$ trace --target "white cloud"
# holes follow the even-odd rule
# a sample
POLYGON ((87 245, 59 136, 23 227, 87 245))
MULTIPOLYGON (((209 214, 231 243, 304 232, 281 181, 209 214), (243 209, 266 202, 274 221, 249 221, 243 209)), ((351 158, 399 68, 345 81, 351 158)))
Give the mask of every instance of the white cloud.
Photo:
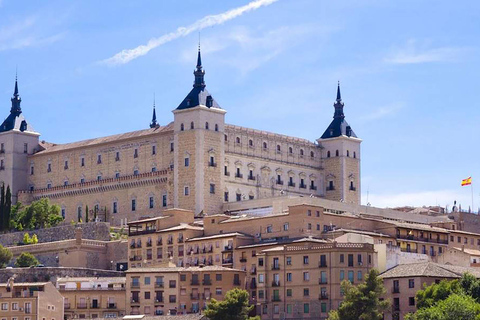
MULTIPOLYGON (((461 191, 453 190, 440 190, 424 191, 400 193, 388 194, 390 193, 369 193, 368 198, 368 202, 375 207, 387 207, 412 206, 420 206, 439 205, 444 207, 448 205, 450 210, 455 200, 461 205, 462 209, 468 209, 472 202, 470 190, 465 189, 461 191)), ((476 211, 480 204, 478 195, 474 202, 474 211, 476 211)), ((365 192, 362 196, 362 203, 367 204, 367 195, 365 192)))
POLYGON ((146 45, 141 45, 132 49, 125 49, 111 57, 101 62, 112 65, 123 64, 127 63, 141 56, 145 55, 150 51, 155 48, 178 38, 186 36, 192 32, 199 31, 205 28, 221 24, 240 16, 246 12, 253 11, 261 7, 270 5, 279 0, 255 0, 246 5, 229 10, 220 14, 207 16, 186 27, 180 27, 175 31, 161 36, 161 37, 150 39, 146 45))
POLYGON ((385 62, 393 64, 413 64, 437 62, 449 62, 456 61, 462 53, 466 52, 466 48, 458 47, 450 47, 428 48, 428 45, 423 44, 418 44, 418 41, 414 40, 409 40, 405 46, 401 48, 397 48, 393 49, 389 56, 384 59, 385 62))
POLYGON ((403 103, 399 102, 397 102, 384 106, 378 108, 371 113, 360 117, 361 122, 362 121, 368 121, 377 120, 394 114, 404 107, 403 103))

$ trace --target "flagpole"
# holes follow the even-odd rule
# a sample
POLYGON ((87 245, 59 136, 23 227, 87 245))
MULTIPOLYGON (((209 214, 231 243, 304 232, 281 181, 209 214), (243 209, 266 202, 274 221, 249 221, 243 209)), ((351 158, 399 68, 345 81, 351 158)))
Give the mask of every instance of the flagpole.
MULTIPOLYGON (((471 183, 471 189, 472 205, 472 214, 474 211, 474 202, 473 187, 473 183, 471 183)), ((476 213, 479 214, 479 212, 476 213)))

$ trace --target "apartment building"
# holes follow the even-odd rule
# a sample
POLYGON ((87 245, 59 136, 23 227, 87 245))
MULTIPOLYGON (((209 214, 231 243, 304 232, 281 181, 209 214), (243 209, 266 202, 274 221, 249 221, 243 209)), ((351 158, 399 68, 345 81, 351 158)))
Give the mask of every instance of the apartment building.
POLYGON ((245 288, 245 271, 217 266, 206 266, 204 267, 158 267, 134 268, 127 271, 127 313, 131 315, 171 315, 193 313, 197 313, 204 309, 211 298, 222 300, 226 292, 234 288, 245 288))
POLYGON ((0 284, 0 319, 5 320, 63 320, 64 305, 62 296, 51 282, 15 283, 13 278, 10 278, 7 283, 0 284))
POLYGON ((77 319, 114 318, 118 318, 125 315, 126 305, 126 294, 125 277, 67 277, 67 278, 57 278, 57 288, 64 299, 65 319, 77 319))

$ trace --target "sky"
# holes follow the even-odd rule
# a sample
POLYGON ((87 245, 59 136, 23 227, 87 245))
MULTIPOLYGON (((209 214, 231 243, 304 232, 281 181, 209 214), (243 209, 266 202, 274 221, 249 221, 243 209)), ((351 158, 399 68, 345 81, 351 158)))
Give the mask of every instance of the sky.
POLYGON ((455 199, 466 209, 472 204, 472 188, 459 186, 462 179, 472 176, 474 211, 480 206, 480 116, 478 75, 480 71, 480 1, 461 1, 406 0, 402 1, 358 0, 327 1, 323 0, 213 0, 63 1, 59 0, 37 1, 0 0, 0 111, 7 117, 17 69, 23 114, 45 141, 63 143, 147 128, 151 118, 154 95, 160 124, 164 125, 173 120, 172 112, 191 89, 200 32, 203 63, 207 88, 226 113, 227 123, 305 138, 314 141, 320 137, 332 119, 337 80, 341 83, 346 119, 362 142, 361 177, 362 203, 380 207, 438 205, 451 207, 455 199))

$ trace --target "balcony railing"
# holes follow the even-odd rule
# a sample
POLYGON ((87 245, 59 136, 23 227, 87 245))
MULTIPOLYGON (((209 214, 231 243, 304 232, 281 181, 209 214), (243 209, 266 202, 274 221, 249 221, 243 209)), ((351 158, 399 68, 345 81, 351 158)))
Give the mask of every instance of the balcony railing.
POLYGON ((224 251, 232 251, 233 249, 233 245, 228 245, 224 247, 224 251))
POLYGON ((280 286, 280 281, 274 281, 276 280, 272 281, 272 287, 276 287, 280 286))
POLYGON ((397 238, 400 239, 411 240, 415 241, 428 242, 443 244, 448 244, 448 239, 432 239, 424 237, 418 237, 411 235, 401 235, 397 234, 397 238))
POLYGON ((327 300, 328 298, 328 293, 324 292, 321 292, 319 296, 319 300, 327 300))
POLYGON ((276 180, 276 184, 279 185, 283 185, 284 183, 284 181, 280 180, 276 180))
POLYGON ((199 294, 197 293, 198 294, 193 294, 193 292, 190 296, 191 300, 198 300, 199 298, 199 294))
POLYGON ((288 187, 295 187, 296 184, 293 182, 289 182, 288 185, 288 187))
POLYGON ((244 263, 247 262, 247 258, 245 257, 241 257, 240 260, 240 262, 244 263))
POLYGON ((91 309, 96 309, 100 308, 100 307, 98 303, 97 304, 93 304, 93 302, 90 306, 91 309))
POLYGON ((392 293, 400 293, 400 291, 399 287, 393 287, 392 289, 392 293))
POLYGON ((327 267, 327 263, 325 262, 319 262, 319 268, 326 268, 327 267))
POLYGON ((240 286, 241 284, 240 280, 234 280, 233 283, 233 285, 240 286))
POLYGON ((163 296, 157 296, 155 299, 155 303, 163 303, 163 296))
POLYGON ((164 287, 164 283, 162 282, 155 282, 155 288, 163 288, 164 287))
POLYGON ((317 190, 317 186, 310 186, 310 190, 315 190, 316 191, 317 190))
POLYGON ((108 309, 116 309, 117 307, 116 303, 108 303, 107 306, 108 309))
POLYGON ((199 280, 191 280, 191 285, 199 285, 199 280))
POLYGON ((209 167, 217 167, 217 163, 213 162, 209 162, 209 167))
POLYGON ((243 174, 239 173, 236 173, 235 176, 237 178, 243 178, 243 174))
POLYGON ((275 264, 272 266, 272 270, 280 270, 280 265, 279 264, 275 264))
POLYGON ((131 298, 131 303, 134 304, 139 304, 140 302, 140 301, 139 297, 135 298, 131 298))
POLYGON ((140 283, 138 282, 131 282, 131 287, 134 288, 139 288, 140 287, 140 283))
POLYGON ((319 279, 319 284, 327 284, 328 283, 327 279, 319 279))
POLYGON ((280 302, 281 300, 279 296, 273 296, 272 299, 273 302, 280 302))
POLYGON ((222 264, 231 264, 233 263, 233 259, 232 258, 228 258, 226 259, 222 259, 222 264))
POLYGON ((333 186, 330 187, 330 186, 326 188, 326 191, 331 191, 335 190, 335 187, 333 186))
POLYGON ((212 284, 211 279, 203 279, 202 284, 205 285, 211 285, 212 284))
POLYGON ((78 303, 77 305, 77 309, 87 309, 87 304, 85 303, 78 303))
POLYGON ((253 276, 254 275, 257 273, 256 267, 255 267, 251 269, 250 272, 253 276))
POLYGON ((256 179, 256 177, 254 176, 248 176, 248 180, 250 180, 255 181, 256 179))

